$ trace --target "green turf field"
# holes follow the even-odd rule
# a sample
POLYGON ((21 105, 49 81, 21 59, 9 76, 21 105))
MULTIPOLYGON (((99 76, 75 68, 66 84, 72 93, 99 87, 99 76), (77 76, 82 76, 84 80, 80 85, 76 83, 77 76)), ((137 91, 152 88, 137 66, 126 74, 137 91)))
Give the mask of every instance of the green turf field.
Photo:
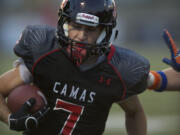
MULTIPOLYGON (((147 115, 148 127, 148 135, 180 135, 180 127, 179 129, 180 121, 180 109, 179 105, 180 97, 180 93, 176 92, 170 92, 158 93, 151 91, 145 90, 147 91, 143 93, 139 96, 142 103, 144 107, 144 109, 147 115)), ((118 105, 114 104, 112 108, 110 114, 107 124, 107 127, 105 132, 104 135, 124 135, 126 134, 124 124, 124 114, 118 105)), ((137 46, 139 47, 134 47, 133 50, 135 50, 150 60, 151 64, 151 69, 155 70, 159 70, 163 68, 166 68, 167 66, 161 62, 162 57, 166 56, 169 57, 168 51, 166 47, 165 46, 162 52, 161 48, 156 49, 154 48, 148 48, 137 46)), ((8 58, 5 56, 1 56, 0 59, 0 74, 11 68, 11 64, 15 57, 12 57, 8 58)), ((20 135, 20 133, 9 131, 7 126, 1 123, 0 124, 0 135, 20 135)))

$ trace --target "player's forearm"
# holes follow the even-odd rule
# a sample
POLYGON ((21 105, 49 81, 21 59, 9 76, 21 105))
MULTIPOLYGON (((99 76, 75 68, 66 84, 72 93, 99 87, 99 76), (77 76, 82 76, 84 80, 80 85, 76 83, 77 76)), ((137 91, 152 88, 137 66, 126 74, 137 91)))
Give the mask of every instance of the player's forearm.
POLYGON ((167 68, 169 69, 164 69, 163 71, 166 75, 168 81, 167 85, 166 90, 175 90, 180 91, 180 73, 171 68, 167 68))
POLYGON ((21 78, 19 73, 19 69, 17 68, 15 68, 5 73, 0 76, 0 120, 8 124, 8 115, 10 114, 10 110, 8 108, 6 104, 5 99, 11 91, 13 89, 19 85, 23 84, 23 82, 21 78))
POLYGON ((10 111, 7 106, 4 98, 0 93, 0 120, 7 124, 8 124, 8 117, 10 113, 10 111))
POLYGON ((143 110, 141 110, 135 113, 129 114, 126 113, 126 127, 128 134, 129 135, 146 135, 147 133, 147 126, 146 117, 143 110))
POLYGON ((0 94, 2 94, 4 96, 8 96, 8 94, 9 94, 11 90, 20 85, 24 83, 21 78, 20 75, 18 66, 17 68, 12 69, 5 73, 0 76, 0 94))
POLYGON ((152 70, 149 74, 148 81, 148 89, 150 89, 161 92, 162 91, 167 90, 180 91, 180 73, 175 71, 174 69, 170 68, 163 70, 159 72, 153 71, 152 70))

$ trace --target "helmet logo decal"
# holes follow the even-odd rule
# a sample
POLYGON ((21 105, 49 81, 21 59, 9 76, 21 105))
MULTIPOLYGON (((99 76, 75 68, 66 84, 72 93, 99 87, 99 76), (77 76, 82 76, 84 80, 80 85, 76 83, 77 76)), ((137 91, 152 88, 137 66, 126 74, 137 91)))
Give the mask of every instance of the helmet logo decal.
POLYGON ((67 4, 68 0, 63 0, 60 7, 62 10, 67 4))
POLYGON ((89 14, 85 13, 78 13, 76 17, 76 22, 82 24, 90 26, 94 26, 94 27, 98 25, 99 23, 99 17, 89 14))

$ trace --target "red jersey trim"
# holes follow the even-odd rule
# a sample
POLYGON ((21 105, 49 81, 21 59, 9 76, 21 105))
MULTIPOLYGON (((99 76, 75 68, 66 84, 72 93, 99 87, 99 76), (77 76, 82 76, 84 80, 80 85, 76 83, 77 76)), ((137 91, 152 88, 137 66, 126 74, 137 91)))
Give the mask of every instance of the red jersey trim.
POLYGON ((116 69, 117 68, 113 66, 110 62, 110 61, 112 58, 115 52, 115 48, 112 44, 111 47, 111 49, 109 54, 107 58, 108 59, 108 63, 116 73, 117 74, 119 78, 122 83, 123 87, 123 94, 121 98, 122 99, 124 99, 126 97, 127 89, 127 88, 122 78, 120 72, 116 69))
POLYGON ((34 75, 34 72, 35 68, 40 61, 47 56, 55 52, 61 51, 59 50, 61 49, 56 49, 54 50, 53 50, 43 55, 33 64, 32 71, 32 75, 34 75))
POLYGON ((111 60, 115 52, 115 48, 112 44, 111 46, 110 50, 111 49, 109 54, 108 55, 107 60, 108 58, 108 62, 111 60))

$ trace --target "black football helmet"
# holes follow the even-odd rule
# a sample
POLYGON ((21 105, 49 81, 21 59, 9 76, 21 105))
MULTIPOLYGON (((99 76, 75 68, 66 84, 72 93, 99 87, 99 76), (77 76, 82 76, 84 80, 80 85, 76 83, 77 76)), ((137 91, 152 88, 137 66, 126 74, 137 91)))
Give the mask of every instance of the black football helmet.
POLYGON ((63 0, 60 7, 58 15, 59 15, 58 25, 57 32, 57 37, 60 43, 60 46, 63 47, 70 45, 74 46, 75 45, 82 44, 85 46, 82 48, 86 48, 87 50, 88 55, 92 54, 93 55, 101 55, 109 50, 110 42, 110 40, 112 33, 113 28, 116 26, 116 16, 117 18, 116 6, 114 0, 63 0), (67 29, 65 29, 65 23, 69 22, 70 21, 71 21, 85 25, 92 26, 97 26, 101 25, 104 29, 102 33, 96 43, 97 44, 92 44, 76 41, 72 39, 68 38, 67 29))
POLYGON ((80 55, 80 50, 76 50, 72 49, 74 45, 75 46, 79 48, 85 48, 87 52, 85 60, 88 56, 93 55, 97 55, 99 56, 108 52, 109 52, 110 44, 110 40, 112 33, 113 28, 116 26, 116 16, 117 18, 116 5, 114 1, 115 0, 63 0, 60 7, 58 15, 59 15, 58 25, 57 32, 57 38, 59 42, 61 48, 67 47, 71 46, 71 55, 72 60, 76 63, 82 63, 82 58, 80 55), (77 23, 94 27, 98 26, 102 26, 103 29, 102 32, 97 40, 95 44, 92 44, 85 42, 76 41, 68 37, 68 22, 73 22, 77 23))

